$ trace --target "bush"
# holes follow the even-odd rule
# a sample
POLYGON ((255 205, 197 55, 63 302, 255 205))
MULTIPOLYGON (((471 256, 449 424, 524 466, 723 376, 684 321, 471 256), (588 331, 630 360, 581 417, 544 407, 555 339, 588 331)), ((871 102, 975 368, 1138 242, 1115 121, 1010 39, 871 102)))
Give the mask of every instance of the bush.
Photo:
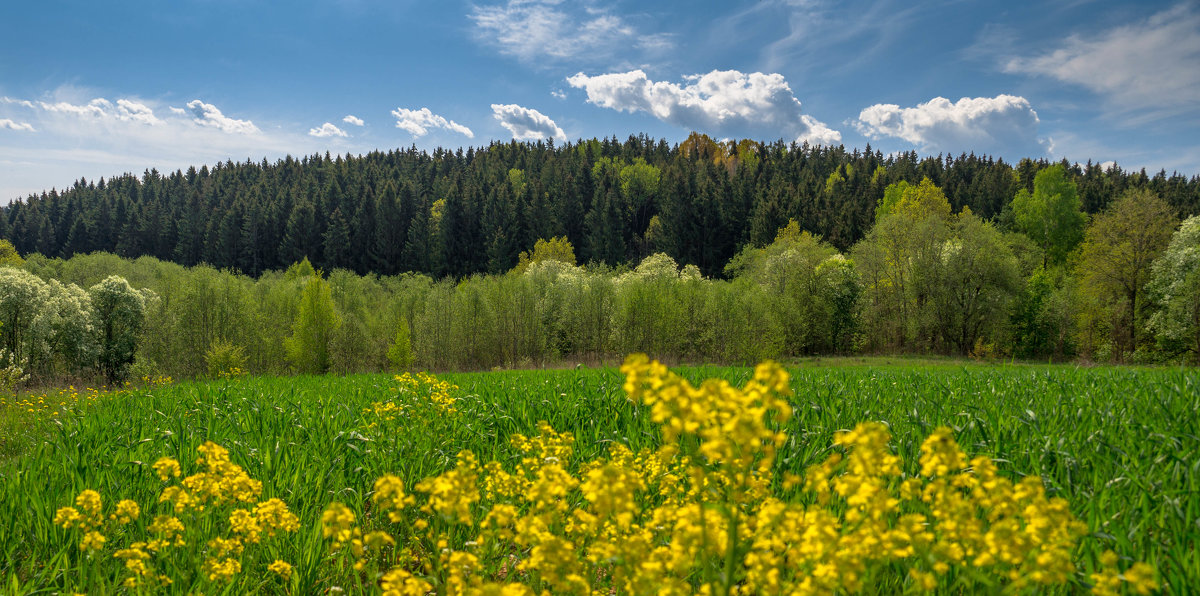
POLYGON ((247 360, 244 348, 223 339, 217 339, 206 352, 204 356, 209 376, 215 378, 224 378, 240 376, 247 373, 247 360))

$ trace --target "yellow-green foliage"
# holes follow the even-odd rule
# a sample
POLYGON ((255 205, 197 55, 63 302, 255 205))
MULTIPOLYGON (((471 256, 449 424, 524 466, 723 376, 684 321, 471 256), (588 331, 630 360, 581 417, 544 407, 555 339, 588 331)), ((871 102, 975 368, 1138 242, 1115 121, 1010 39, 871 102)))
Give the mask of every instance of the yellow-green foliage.
POLYGON ((305 283, 298 311, 292 329, 292 335, 284 340, 284 346, 289 360, 300 372, 320 374, 328 370, 331 362, 330 343, 333 333, 341 323, 340 318, 335 311, 329 284, 318 275, 313 275, 305 283))
POLYGON ((412 348, 409 329, 407 322, 402 321, 399 326, 393 342, 389 345, 387 353, 387 358, 394 368, 402 370, 410 368, 416 359, 412 348))
POLYGON ((210 378, 227 378, 245 375, 247 371, 246 357, 244 348, 223 339, 217 339, 205 354, 205 361, 210 378))
POLYGON ((6 239, 0 239, 0 267, 8 266, 10 267, 19 268, 24 265, 24 261, 10 241, 6 239))
POLYGON ((532 252, 522 251, 519 255, 518 264, 513 271, 517 273, 523 273, 533 264, 546 261, 559 261, 574 267, 576 263, 576 258, 572 244, 564 237, 553 237, 549 240, 540 239, 536 241, 532 252))

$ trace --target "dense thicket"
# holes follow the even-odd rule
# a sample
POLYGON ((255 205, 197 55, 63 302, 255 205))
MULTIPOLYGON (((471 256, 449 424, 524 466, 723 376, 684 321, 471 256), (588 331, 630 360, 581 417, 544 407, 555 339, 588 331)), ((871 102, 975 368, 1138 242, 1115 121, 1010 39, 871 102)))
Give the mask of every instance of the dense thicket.
MULTIPOLYGON (((1032 221, 1029 208, 1014 216, 1010 203, 1041 205, 1033 194, 1035 177, 1049 162, 1024 160, 1014 166, 998 159, 969 155, 919 158, 914 151, 885 157, 877 151, 748 142, 721 144, 697 133, 676 147, 642 136, 558 145, 542 143, 494 143, 485 148, 427 153, 414 148, 356 156, 317 156, 266 163, 228 163, 165 174, 154 171, 93 181, 19 200, 0 210, 0 238, 10 238, 20 253, 64 257, 101 250, 130 258, 150 256, 188 266, 203 263, 252 275, 285 268, 307 256, 318 268, 391 275, 409 271, 440 277, 509 271, 538 238, 567 237, 582 263, 632 264, 661 251, 682 264, 694 264, 707 276, 720 275, 725 264, 746 245, 765 246, 789 220, 843 252, 863 238, 875 222, 876 208, 889 184, 929 180, 943 190, 954 212, 966 207, 978 217, 1018 229, 1032 221)), ((1065 180, 1076 185, 1083 212, 1096 214, 1128 189, 1145 189, 1164 199, 1177 218, 1200 213, 1200 177, 1125 171, 1090 163, 1081 166, 1063 163, 1065 180)), ((1025 230, 1049 250, 1053 238, 1025 230)), ((1064 259, 1062 251, 1046 250, 1047 259, 1064 259)))
MULTIPOLYGON (((409 273, 394 276, 360 275, 342 268, 323 275, 305 259, 283 271, 267 271, 256 278, 204 265, 188 268, 149 257, 131 260, 100 252, 63 259, 34 254, 23 259, 0 241, 0 326, 0 363, 14 380, 27 371, 43 381, 103 373, 108 379, 164 373, 179 376, 299 372, 353 372, 408 368, 471 369, 607 359, 642 351, 664 359, 745 363, 773 357, 839 353, 935 353, 1032 358, 1167 361, 1200 361, 1200 215, 1179 224, 1160 197, 1144 191, 1128 191, 1091 220, 1081 235, 1065 247, 1066 261, 1058 265, 1026 234, 1001 229, 964 208, 955 213, 941 189, 925 181, 888 187, 869 233, 846 254, 790 222, 764 248, 746 247, 723 269, 729 280, 704 277, 696 265, 681 266, 665 253, 654 253, 629 270, 576 265, 573 247, 562 237, 537 242, 507 274, 477 274, 459 280, 409 273)), ((1044 180, 1034 190, 1043 194, 1058 183, 1044 180)))

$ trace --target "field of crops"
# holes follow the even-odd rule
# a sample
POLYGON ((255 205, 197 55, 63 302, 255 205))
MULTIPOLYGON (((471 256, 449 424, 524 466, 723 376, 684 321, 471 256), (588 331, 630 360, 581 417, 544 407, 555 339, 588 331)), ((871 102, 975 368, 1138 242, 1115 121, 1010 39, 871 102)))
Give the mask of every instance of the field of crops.
MULTIPOLYGON (((972 365, 911 366, 901 365, 791 368, 790 391, 718 389, 669 399, 661 378, 644 371, 649 402, 628 400, 625 375, 615 369, 489 372, 397 380, 392 376, 241 378, 172 384, 107 394, 58 394, 0 406, 0 591, 16 593, 205 593, 467 592, 503 594, 662 590, 762 593, 822 588, 822 575, 872 594, 935 587, 946 592, 991 590, 990 582, 1036 577, 1019 560, 989 565, 968 557, 947 571, 936 563, 955 559, 943 520, 925 546, 916 539, 875 562, 872 553, 825 568, 784 547, 776 550, 755 533, 770 505, 795 502, 832 511, 839 525, 829 540, 872 521, 894 528, 901 513, 923 512, 931 518, 954 482, 975 476, 958 473, 953 454, 935 460, 946 443, 921 445, 940 426, 950 427, 967 460, 981 454, 993 458, 1000 479, 971 498, 1027 489, 1026 475, 1043 477, 1046 495, 1019 497, 1052 510, 1058 496, 1088 529, 1073 537, 1063 593, 1108 581, 1119 590, 1151 585, 1138 561, 1148 563, 1162 588, 1178 592, 1200 582, 1200 374, 1196 370, 972 365), (926 497, 862 505, 863 522, 843 488, 878 477, 885 492, 926 487, 926 497), (704 408, 719 411, 745 396, 748 401, 724 430, 687 426, 704 408), (831 479, 832 501, 812 479, 844 453, 848 466, 831 479), (633 528, 645 528, 644 579, 622 566, 637 558, 633 528), (896 463, 877 442, 887 428, 896 463), (680 533, 690 512, 696 535, 680 533), (665 509, 678 503, 670 519, 651 518, 665 509), (687 509, 688 498, 712 505, 687 509), (738 518, 752 507, 758 518, 738 518), (662 403, 678 408, 665 417, 662 403)), ((739 388, 754 378, 754 368, 685 367, 673 370, 692 383, 719 377, 739 388)), ((983 523, 997 530, 1009 515, 1000 502, 983 523)), ((1055 555, 1045 542, 1019 551, 1055 555)))

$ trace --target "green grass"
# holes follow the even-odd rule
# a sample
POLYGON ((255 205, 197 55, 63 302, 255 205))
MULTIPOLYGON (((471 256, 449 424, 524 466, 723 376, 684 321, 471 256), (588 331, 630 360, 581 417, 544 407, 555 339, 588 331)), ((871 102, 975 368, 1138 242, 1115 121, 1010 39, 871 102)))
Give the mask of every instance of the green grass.
MULTIPOLYGON (((74 537, 50 523, 56 510, 86 488, 99 490, 108 504, 124 497, 153 504, 162 486, 149 465, 164 454, 189 463, 200 443, 209 439, 231 450, 234 460, 264 484, 263 498, 280 497, 301 517, 302 529, 277 555, 296 564, 300 593, 314 593, 346 580, 325 563, 319 522, 321 510, 332 500, 359 503, 375 479, 388 471, 402 476, 408 485, 450 467, 458 450, 471 449, 484 461, 511 457, 506 439, 514 432, 532 434, 539 419, 576 434, 579 459, 591 459, 615 440, 636 448, 657 445, 658 435, 645 410, 625 401, 620 374, 612 369, 508 371, 438 375, 461 386, 460 415, 397 433, 373 433, 365 429, 362 408, 395 392, 391 376, 250 378, 233 381, 193 382, 127 393, 52 421, 32 422, 11 409, 0 409, 0 431, 6 432, 0 466, 0 588, 20 593, 73 588, 80 580, 62 569, 79 561, 74 537)), ((780 465, 797 472, 826 458, 834 432, 870 419, 888 423, 908 471, 914 473, 919 442, 938 425, 952 426, 967 453, 992 455, 1010 475, 1043 475, 1052 494, 1068 498, 1075 514, 1096 532, 1083 541, 1079 562, 1087 569, 1107 547, 1153 565, 1168 585, 1180 591, 1200 581, 1200 372, 1193 369, 1080 368, 1069 366, 1001 366, 888 359, 884 362, 802 362, 793 372, 795 417, 788 423, 791 439, 779 453, 780 465)), ((741 385, 751 369, 700 366, 677 369, 689 380, 720 376, 741 385)), ((259 589, 248 577, 228 593, 259 589)), ((89 581, 119 583, 119 575, 89 581)))

